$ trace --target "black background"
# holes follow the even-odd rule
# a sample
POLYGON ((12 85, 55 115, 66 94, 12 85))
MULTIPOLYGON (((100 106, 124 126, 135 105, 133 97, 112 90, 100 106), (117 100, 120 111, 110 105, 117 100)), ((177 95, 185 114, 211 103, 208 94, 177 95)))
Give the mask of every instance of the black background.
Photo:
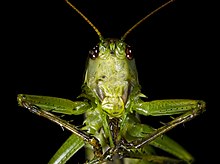
MULTIPOLYGON (((17 106, 16 95, 20 93, 43 95, 66 98, 74 100, 80 94, 86 58, 89 50, 98 43, 99 39, 97 35, 91 27, 71 8, 62 0, 47 0, 29 1, 25 0, 13 3, 13 18, 10 23, 11 33, 13 39, 11 43, 14 47, 8 49, 9 52, 16 50, 13 67, 15 70, 15 91, 13 99, 13 108, 10 120, 12 124, 8 126, 10 142, 9 150, 5 153, 11 157, 6 160, 16 160, 17 163, 45 164, 70 134, 67 130, 63 131, 61 127, 45 119, 30 113, 26 110, 17 106)), ((176 128, 169 132, 169 135, 184 146, 197 159, 196 163, 212 163, 215 157, 213 148, 217 142, 213 139, 217 130, 212 130, 211 122, 215 122, 214 117, 211 117, 211 111, 216 110, 211 102, 214 96, 210 93, 214 88, 214 82, 211 74, 214 64, 210 64, 212 50, 209 45, 212 30, 210 30, 211 22, 207 14, 208 5, 203 1, 177 0, 152 16, 135 29, 127 36, 126 41, 133 49, 139 74, 139 79, 143 93, 149 97, 149 100, 172 98, 180 98, 201 99, 207 102, 207 111, 197 118, 176 128)), ((137 1, 120 1, 114 0, 108 1, 88 0, 82 1, 76 0, 71 2, 89 18, 100 31, 105 38, 110 37, 119 38, 133 25, 143 17, 166 1, 143 0, 137 1)), ((71 159, 72 163, 76 162, 83 163, 83 150, 71 159)), ((82 123, 83 119, 79 116, 73 116, 73 123, 78 125, 82 123)), ((148 118, 152 123, 152 118, 148 118)), ((147 121, 148 117, 144 117, 147 121)))

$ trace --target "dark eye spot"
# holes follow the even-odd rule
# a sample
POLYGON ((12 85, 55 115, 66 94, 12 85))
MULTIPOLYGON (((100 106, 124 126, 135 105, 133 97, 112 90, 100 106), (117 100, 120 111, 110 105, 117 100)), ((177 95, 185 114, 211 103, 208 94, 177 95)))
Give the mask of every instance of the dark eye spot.
POLYGON ((97 44, 93 49, 89 51, 89 55, 90 59, 94 59, 93 60, 97 58, 99 53, 99 47, 97 44))
POLYGON ((104 99, 105 95, 103 91, 100 87, 97 87, 96 90, 96 92, 99 98, 102 100, 104 99))
POLYGON ((126 58, 130 60, 134 59, 133 58, 133 54, 130 46, 126 46, 126 51, 125 49, 126 53, 126 58))

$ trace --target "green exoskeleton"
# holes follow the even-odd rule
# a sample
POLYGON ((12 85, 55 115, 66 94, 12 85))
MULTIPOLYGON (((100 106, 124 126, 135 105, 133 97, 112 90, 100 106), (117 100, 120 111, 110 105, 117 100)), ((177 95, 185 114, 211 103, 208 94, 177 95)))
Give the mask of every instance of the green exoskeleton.
POLYGON ((130 29, 119 39, 114 39, 110 38, 104 39, 96 27, 72 4, 67 0, 65 1, 89 23, 100 37, 100 41, 89 53, 84 82, 82 86, 82 92, 78 97, 77 101, 73 101, 65 99, 45 96, 19 94, 17 98, 19 105, 29 110, 33 113, 46 118, 54 122, 71 131, 73 133, 49 161, 49 164, 64 164, 78 151, 85 146, 86 150, 86 158, 85 163, 100 163, 112 161, 114 162, 135 163, 191 163, 195 160, 184 148, 165 134, 168 131, 180 124, 187 122, 205 111, 205 102, 201 100, 181 99, 173 99, 146 101, 146 96, 141 93, 141 88, 138 81, 138 74, 136 69, 135 60, 131 51, 131 47, 124 42, 127 34, 148 17, 173 1, 171 0, 158 8, 143 18, 130 29), (172 115, 173 119, 157 129, 142 123, 138 115, 151 116, 167 116, 172 115), (85 119, 82 126, 76 126, 56 115, 56 113, 68 115, 85 115, 85 119), (158 148, 172 155, 169 157, 157 155, 155 149, 158 148))

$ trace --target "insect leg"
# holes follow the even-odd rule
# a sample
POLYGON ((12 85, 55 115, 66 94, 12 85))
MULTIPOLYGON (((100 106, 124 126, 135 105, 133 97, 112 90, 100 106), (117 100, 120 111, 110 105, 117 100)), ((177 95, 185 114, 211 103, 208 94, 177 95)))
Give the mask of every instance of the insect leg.
POLYGON ((74 134, 72 134, 62 145, 53 156, 48 163, 49 164, 64 164, 77 152, 82 148, 85 144, 83 139, 74 134))
POLYGON ((200 114, 205 111, 205 102, 201 100, 194 100, 176 99, 172 99, 170 100, 157 100, 149 102, 145 102, 134 105, 134 110, 143 115, 150 115, 155 116, 170 115, 179 114, 183 113, 183 114, 177 117, 160 128, 151 133, 144 139, 134 147, 139 148, 145 144, 150 142, 162 135, 173 128, 178 125, 186 122, 192 119, 200 114))
POLYGON ((77 115, 85 113, 91 106, 87 101, 73 101, 66 99, 54 97, 45 96, 33 95, 20 94, 17 96, 18 104, 21 106, 23 106, 23 104, 21 104, 26 102, 30 104, 33 104, 39 107, 45 111, 49 111, 50 112, 66 114, 71 115, 77 115))
MULTIPOLYGON (((154 156, 155 156, 155 160, 162 160, 163 162, 162 158, 156 158, 156 154, 155 152, 150 149, 153 149, 154 151, 154 147, 158 148, 173 155, 177 157, 182 160, 178 160, 178 161, 182 161, 191 162, 194 160, 190 153, 185 150, 182 146, 169 137, 165 135, 161 135, 161 137, 158 137, 153 140, 147 144, 145 144, 137 149, 137 148, 134 147, 136 146, 142 142, 153 133, 158 129, 156 129, 146 124, 142 124, 139 119, 132 115, 128 115, 127 119, 126 120, 126 126, 124 130, 123 136, 128 142, 127 146, 126 147, 127 149, 131 149, 131 152, 135 151, 136 153, 131 153, 127 156, 132 158, 134 154, 140 153, 139 156, 141 156, 145 158, 145 160, 149 159, 149 160, 154 156)), ((172 163, 173 160, 168 158, 163 159, 172 163)))
MULTIPOLYGON (((81 141, 86 142, 93 146, 95 157, 100 157, 102 154, 102 149, 97 138, 91 136, 83 131, 79 129, 75 126, 69 123, 68 121, 64 120, 57 116, 47 111, 47 110, 51 110, 55 108, 59 108, 59 112, 63 104, 62 103, 56 103, 62 101, 63 102, 69 100, 64 99, 49 97, 45 97, 47 101, 39 101, 39 99, 44 100, 44 96, 22 95, 18 95, 18 101, 19 105, 23 107, 28 109, 31 112, 40 116, 44 117, 61 126, 67 129, 72 132, 75 136, 72 136, 74 137, 68 139, 67 141, 72 143, 72 142, 74 138, 79 141, 79 145, 76 146, 71 149, 80 149, 85 144, 81 141), (56 102, 55 107, 52 102, 56 102), (31 103, 36 101, 36 104, 31 103), (50 99, 53 101, 48 101, 50 99), (41 107, 45 107, 45 109, 43 108, 41 107)), ((68 108, 73 110, 71 107, 73 106, 65 106, 67 110, 68 108)), ((79 108, 83 106, 82 105, 78 107, 74 104, 76 108, 81 109, 79 108)), ((65 145, 64 147, 68 146, 70 144, 63 145, 65 145)), ((73 153, 74 151, 70 149, 73 153)))

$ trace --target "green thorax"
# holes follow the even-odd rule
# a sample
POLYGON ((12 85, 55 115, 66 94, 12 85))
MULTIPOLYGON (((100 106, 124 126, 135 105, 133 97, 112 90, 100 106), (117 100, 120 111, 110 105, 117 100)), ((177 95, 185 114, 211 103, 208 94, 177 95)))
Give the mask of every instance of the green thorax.
POLYGON ((137 72, 134 58, 133 58, 130 46, 129 46, 121 40, 115 39, 105 39, 96 45, 89 53, 89 57, 86 70, 84 83, 84 87, 86 94, 92 95, 97 100, 103 110, 111 117, 120 117, 123 113, 125 109, 125 106, 128 102, 133 92, 137 93, 140 89, 138 81, 138 76, 137 72))

